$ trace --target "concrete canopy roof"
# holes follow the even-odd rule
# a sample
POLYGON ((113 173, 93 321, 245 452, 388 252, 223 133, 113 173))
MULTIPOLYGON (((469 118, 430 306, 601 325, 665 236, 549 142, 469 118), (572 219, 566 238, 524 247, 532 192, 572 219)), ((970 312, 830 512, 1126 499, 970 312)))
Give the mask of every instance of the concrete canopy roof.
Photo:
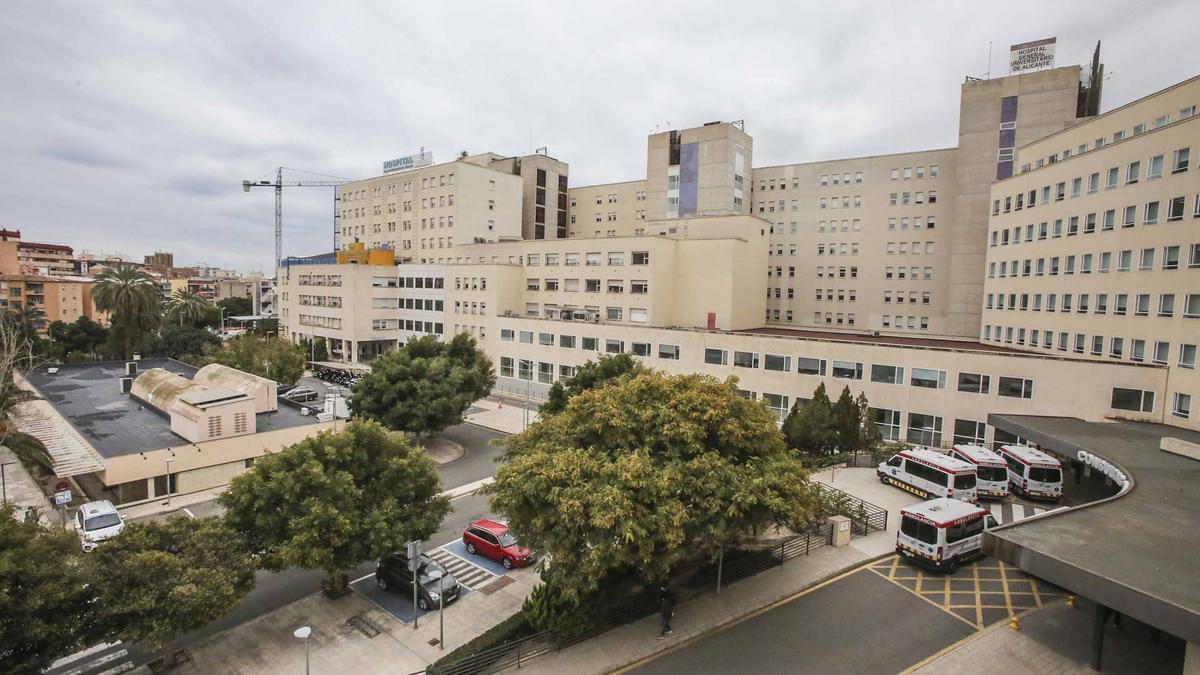
POLYGON ((1200 445, 1200 433, 1165 425, 1125 421, 1108 423, 1083 421, 1077 418, 990 414, 987 424, 1021 437, 1059 455, 1073 458, 1085 450, 1118 465, 1133 485, 1114 497, 990 530, 984 536, 984 552, 1022 570, 1193 643, 1200 643, 1200 525, 1200 461, 1161 450, 1162 440, 1169 437, 1200 445))

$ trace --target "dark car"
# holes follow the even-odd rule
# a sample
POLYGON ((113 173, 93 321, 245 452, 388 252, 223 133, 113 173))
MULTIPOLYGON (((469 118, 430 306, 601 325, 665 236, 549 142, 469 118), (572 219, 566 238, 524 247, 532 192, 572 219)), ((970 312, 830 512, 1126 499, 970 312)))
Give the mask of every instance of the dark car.
POLYGON ((309 387, 299 386, 291 389, 281 395, 282 397, 295 402, 308 402, 316 400, 319 396, 318 392, 309 387))
POLYGON ((463 541, 470 554, 479 554, 501 563, 507 569, 526 566, 535 562, 536 557, 531 550, 518 544, 515 538, 504 524, 489 520, 478 520, 468 525, 463 534, 463 541))
MULTIPOLYGON (((423 554, 418 558, 417 582, 417 606, 423 610, 452 603, 459 597, 460 587, 454 576, 439 563, 428 555, 423 554)), ((413 574, 410 570, 409 561, 403 552, 396 552, 378 561, 375 576, 381 590, 394 590, 411 598, 413 593, 413 574)))

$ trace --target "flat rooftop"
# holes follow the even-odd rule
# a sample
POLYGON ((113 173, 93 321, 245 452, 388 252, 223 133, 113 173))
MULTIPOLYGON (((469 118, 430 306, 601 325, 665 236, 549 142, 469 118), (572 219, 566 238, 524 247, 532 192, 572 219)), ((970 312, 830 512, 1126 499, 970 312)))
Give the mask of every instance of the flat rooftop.
MULTIPOLYGON (((53 375, 44 366, 27 375, 27 379, 50 404, 105 458, 115 457, 188 444, 187 440, 171 431, 169 418, 152 407, 127 394, 121 393, 119 381, 125 374, 125 361, 60 365, 53 375)), ((298 409, 281 404, 276 412, 256 414, 257 433, 317 423, 315 416, 301 415, 298 409)), ((138 361, 139 373, 152 368, 162 368, 191 380, 198 368, 172 359, 143 359, 138 361)))
POLYGON ((985 552, 1020 569, 1193 643, 1200 643, 1200 585, 1197 581, 1200 557, 1200 461, 1159 449, 1164 437, 1200 444, 1200 433, 1165 425, 1127 421, 1090 423, 1076 418, 989 414, 987 424, 1027 439, 1056 454, 1075 458, 1080 450, 1090 452, 1118 465, 1132 481, 1132 488, 1117 496, 995 529, 984 535, 985 552))

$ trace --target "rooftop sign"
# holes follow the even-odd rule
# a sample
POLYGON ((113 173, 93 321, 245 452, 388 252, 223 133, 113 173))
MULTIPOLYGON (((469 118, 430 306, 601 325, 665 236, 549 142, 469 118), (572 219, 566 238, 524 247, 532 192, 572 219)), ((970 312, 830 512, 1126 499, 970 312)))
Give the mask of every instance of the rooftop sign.
POLYGON ((1054 67, 1056 44, 1056 37, 1044 39, 1010 46, 1010 72, 1015 73, 1030 70, 1034 70, 1054 67))
POLYGON ((431 165, 433 162, 432 152, 422 150, 420 153, 389 160, 383 162, 383 173, 386 174, 400 171, 404 171, 431 165))

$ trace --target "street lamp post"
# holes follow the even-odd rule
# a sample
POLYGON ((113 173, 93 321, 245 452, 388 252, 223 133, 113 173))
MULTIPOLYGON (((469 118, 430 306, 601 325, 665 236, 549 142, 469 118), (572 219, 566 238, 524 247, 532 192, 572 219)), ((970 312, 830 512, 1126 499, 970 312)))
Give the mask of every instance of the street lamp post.
POLYGON ((14 461, 0 463, 0 489, 2 489, 3 497, 3 503, 7 503, 7 497, 6 478, 4 470, 6 466, 19 463, 14 461))
POLYGON ((169 507, 171 502, 171 464, 175 459, 173 455, 165 459, 166 469, 166 500, 165 505, 169 507))
POLYGON ((295 630, 293 634, 295 637, 304 641, 305 653, 305 669, 306 675, 309 675, 309 649, 308 640, 312 631, 311 627, 307 626, 303 626, 295 630))

